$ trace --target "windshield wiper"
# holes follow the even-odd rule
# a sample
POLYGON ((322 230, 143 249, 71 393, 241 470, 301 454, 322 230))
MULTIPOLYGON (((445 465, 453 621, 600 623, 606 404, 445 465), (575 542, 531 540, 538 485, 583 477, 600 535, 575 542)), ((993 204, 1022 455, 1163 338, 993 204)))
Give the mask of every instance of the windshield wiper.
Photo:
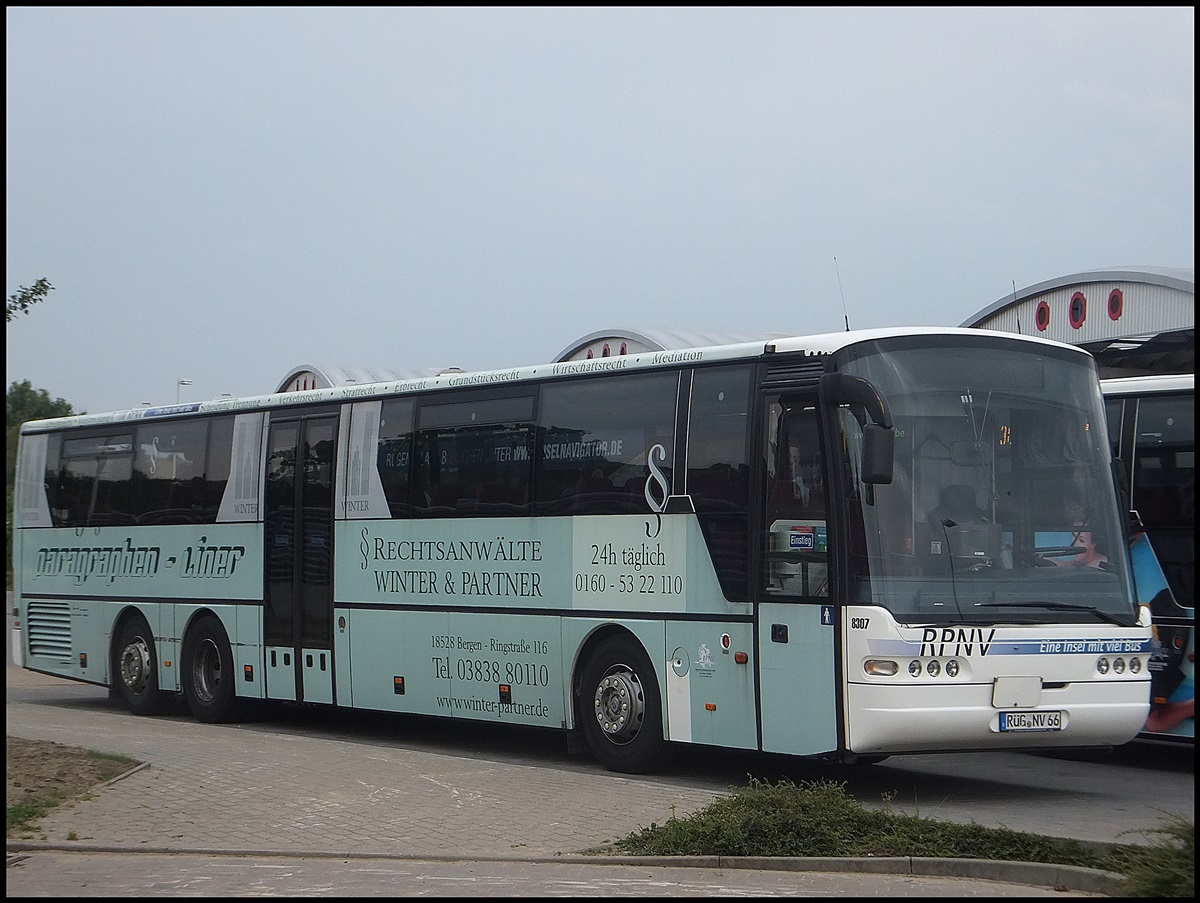
POLYGON ((1104 621, 1118 626, 1127 627, 1132 625, 1112 614, 1092 606, 1076 605, 1068 603, 1044 601, 1021 601, 1017 602, 991 602, 977 603, 977 607, 1021 607, 1040 608, 1050 610, 1083 612, 1091 614, 1104 621))

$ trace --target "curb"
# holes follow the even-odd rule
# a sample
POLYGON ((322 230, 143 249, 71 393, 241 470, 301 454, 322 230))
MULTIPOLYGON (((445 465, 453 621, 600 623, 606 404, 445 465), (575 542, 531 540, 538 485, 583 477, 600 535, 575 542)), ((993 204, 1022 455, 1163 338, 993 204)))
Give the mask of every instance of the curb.
POLYGON ((1117 873, 1075 866, 976 859, 926 857, 812 857, 805 858, 736 856, 590 856, 572 853, 559 856, 491 856, 419 855, 316 851, 233 850, 159 847, 122 848, 108 845, 45 843, 8 841, 6 849, 11 864, 14 854, 49 851, 135 855, 158 854, 247 858, 319 859, 460 862, 515 862, 592 865, 658 866, 662 867, 871 874, 891 874, 988 880, 1119 897, 1125 877, 1117 873))

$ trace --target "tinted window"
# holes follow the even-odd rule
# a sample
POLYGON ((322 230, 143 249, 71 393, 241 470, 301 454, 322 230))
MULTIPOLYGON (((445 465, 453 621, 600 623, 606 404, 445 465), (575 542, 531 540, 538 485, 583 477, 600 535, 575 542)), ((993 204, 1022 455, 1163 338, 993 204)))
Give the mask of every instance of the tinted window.
POLYGON ((204 483, 203 504, 203 522, 208 523, 215 522, 222 499, 231 474, 234 427, 234 416, 209 419, 208 449, 203 479, 204 483))
POLYGON ((128 525, 134 522, 131 506, 131 485, 134 438, 132 433, 100 432, 73 436, 62 441, 59 454, 53 455, 53 446, 47 462, 47 486, 52 519, 55 526, 91 526, 128 525))
POLYGON ((52 437, 47 453, 47 494, 55 526, 92 526, 155 525, 215 522, 220 502, 230 475, 233 428, 233 417, 185 421, 159 421, 140 424, 133 433, 92 432, 52 437))
POLYGON ((687 491, 692 499, 720 581, 726 596, 733 599, 748 599, 748 529, 749 483, 748 432, 751 369, 744 365, 696 371, 693 377, 689 418, 687 461, 687 491))
POLYGON ((533 396, 499 398, 482 396, 474 400, 421 406, 418 413, 418 430, 415 443, 412 506, 416 513, 428 516, 477 516, 510 515, 528 512, 532 472, 533 396))
POLYGON ((538 510, 548 513, 608 513, 643 512, 649 509, 644 489, 651 472, 648 459, 654 449, 656 467, 670 479, 673 462, 674 426, 677 398, 678 374, 672 372, 580 380, 546 385, 543 390, 538 439, 539 467, 536 489, 538 510))
POLYGON ((409 516, 412 512, 409 495, 409 481, 412 463, 414 402, 410 399, 392 399, 382 403, 376 459, 377 470, 392 517, 409 516))
POLYGON ((1178 397, 1144 398, 1138 405, 1133 474, 1133 502, 1146 526, 1194 526, 1194 404, 1192 396, 1178 397))
POLYGON ((140 524, 193 523, 203 520, 205 487, 204 477, 207 454, 208 423, 204 421, 164 421, 141 424, 137 430, 133 475, 134 495, 134 513, 140 524))

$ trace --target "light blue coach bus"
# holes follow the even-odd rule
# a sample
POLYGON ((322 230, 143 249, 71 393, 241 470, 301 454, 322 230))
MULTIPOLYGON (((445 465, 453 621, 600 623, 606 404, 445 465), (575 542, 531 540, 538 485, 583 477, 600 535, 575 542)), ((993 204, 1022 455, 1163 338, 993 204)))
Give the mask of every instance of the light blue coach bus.
POLYGON ((854 762, 916 752, 1120 745, 1138 734, 1149 712, 1150 613, 1135 602, 1125 534, 1094 360, 1069 345, 971 329, 892 329, 805 336, 162 407, 27 423, 20 434, 15 515, 16 649, 25 668, 114 688, 136 714, 156 714, 181 694, 200 721, 229 722, 253 702, 276 701, 513 723, 579 732, 604 767, 632 773, 660 768, 677 744, 699 744, 854 762), (1090 551, 1061 537, 1088 535, 1090 551))

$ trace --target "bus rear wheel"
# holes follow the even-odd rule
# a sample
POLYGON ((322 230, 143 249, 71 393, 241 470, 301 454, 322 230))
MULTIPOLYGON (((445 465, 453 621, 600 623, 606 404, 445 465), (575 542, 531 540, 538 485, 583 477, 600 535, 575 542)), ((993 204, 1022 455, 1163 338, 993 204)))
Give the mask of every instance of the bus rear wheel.
POLYGON ((153 635, 145 618, 139 614, 124 622, 114 652, 113 685, 132 713, 136 715, 152 715, 161 714, 169 708, 172 700, 171 695, 161 690, 158 683, 157 660, 153 635))
POLYGON ((609 770, 627 773, 648 773, 662 767, 669 757, 670 748, 663 737, 662 704, 653 666, 638 643, 629 636, 612 636, 601 642, 589 659, 583 671, 578 706, 579 718, 587 745, 595 758, 609 770))
POLYGON ((203 723, 225 723, 237 720, 242 716, 242 701, 235 696, 233 657, 228 637, 221 623, 215 616, 207 615, 199 619, 188 631, 183 644, 182 666, 183 691, 191 714, 203 723))

